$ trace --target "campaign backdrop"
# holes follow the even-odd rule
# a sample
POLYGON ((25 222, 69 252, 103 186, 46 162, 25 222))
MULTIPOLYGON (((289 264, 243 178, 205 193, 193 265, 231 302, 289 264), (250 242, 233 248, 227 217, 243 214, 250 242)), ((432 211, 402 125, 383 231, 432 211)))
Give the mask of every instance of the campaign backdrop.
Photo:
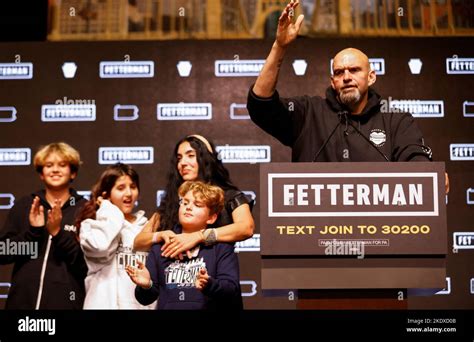
MULTIPOLYGON (((0 51, 0 228, 5 221, 9 210, 18 199, 42 187, 32 165, 32 158, 39 147, 54 141, 65 141, 80 151, 83 164, 72 186, 86 195, 106 165, 121 161, 134 165, 140 175, 141 191, 138 205, 150 217, 158 205, 165 183, 171 155, 176 142, 186 135, 197 133, 208 137, 218 146, 218 150, 235 183, 257 202, 252 212, 257 223, 255 236, 249 240, 235 245, 239 254, 242 291, 246 309, 296 309, 297 294, 293 289, 263 292, 260 285, 259 163, 290 162, 290 150, 265 133, 250 121, 245 107, 248 90, 255 80, 272 45, 272 41, 250 40, 231 41, 101 42, 19 43, 1 43, 0 51)), ((331 58, 340 50, 347 47, 356 47, 366 52, 378 77, 374 87, 382 96, 385 106, 412 112, 425 136, 425 144, 431 147, 436 161, 444 161, 451 180, 451 191, 447 199, 448 235, 448 252, 446 288, 435 295, 408 297, 408 307, 413 309, 432 308, 474 308, 474 93, 474 38, 382 38, 344 39, 323 39, 299 39, 290 48, 281 69, 278 90, 282 96, 313 95, 323 96, 329 84, 331 58)), ((0 309, 4 306, 10 284, 11 266, 0 266, 0 309)))

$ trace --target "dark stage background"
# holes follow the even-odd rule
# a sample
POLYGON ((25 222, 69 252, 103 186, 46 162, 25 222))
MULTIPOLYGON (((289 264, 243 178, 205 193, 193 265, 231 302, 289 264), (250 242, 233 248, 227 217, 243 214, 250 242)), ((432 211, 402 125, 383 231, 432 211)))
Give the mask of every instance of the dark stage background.
MULTIPOLYGON (((77 190, 88 191, 106 165, 99 164, 99 158, 115 155, 98 153, 100 147, 140 147, 138 157, 151 156, 148 152, 153 148, 153 159, 147 164, 134 164, 141 177, 140 209, 145 209, 149 218, 157 206, 157 192, 164 187, 171 154, 176 141, 186 135, 194 133, 203 134, 228 151, 237 145, 237 154, 223 153, 224 159, 234 181, 242 190, 256 193, 256 206, 253 211, 259 234, 259 186, 258 181, 259 161, 290 162, 290 150, 255 126, 248 118, 245 106, 248 89, 255 80, 256 76, 215 76, 215 60, 227 60, 227 65, 218 70, 225 73, 237 66, 247 65, 249 70, 258 68, 260 60, 266 59, 272 41, 227 41, 4 43, 0 44, 0 63, 33 63, 32 79, 12 79, 4 67, 0 87, 0 154, 7 148, 31 148, 31 159, 39 146, 55 141, 66 141, 79 150, 84 163, 74 184, 77 190), (100 62, 107 61, 123 62, 127 60, 131 62, 153 61, 153 77, 100 78, 100 62), (76 107, 79 111, 52 111, 45 106, 42 121, 42 106, 72 102, 89 107, 76 107), (193 65, 189 77, 181 77, 176 66, 181 61, 188 61, 193 65), (77 66, 74 78, 65 78, 62 68, 68 62, 77 66), (157 119, 158 104, 168 104, 168 109, 160 110, 163 116, 157 119), (85 118, 92 120, 94 104, 96 112, 94 121, 78 121, 85 118), (49 121, 70 118, 75 115, 75 121, 49 121), (233 156, 241 159, 232 161, 227 159, 233 156), (187 105, 188 111, 180 110, 187 105)), ((409 308, 465 309, 474 307, 474 239, 460 239, 463 248, 453 249, 453 232, 474 232, 474 151, 456 149, 449 144, 474 144, 474 38, 385 38, 376 39, 300 39, 291 47, 282 67, 278 89, 282 96, 308 95, 323 95, 329 83, 329 62, 338 50, 351 46, 362 49, 371 58, 383 58, 384 74, 379 74, 374 88, 387 100, 426 100, 429 112, 419 113, 417 121, 425 136, 425 143, 433 148, 435 161, 445 161, 451 180, 451 190, 448 201, 448 231, 449 252, 447 264, 447 293, 424 297, 409 297, 409 308), (307 67, 305 75, 297 76, 293 67, 294 60, 305 60, 307 67), (418 59, 422 61, 421 74, 412 74, 408 63, 410 59, 418 59), (447 59, 457 57, 463 64, 447 64, 447 59), (463 160, 450 160, 462 150, 463 160), (463 58, 470 58, 465 64, 463 58)), ((260 262, 258 251, 249 247, 258 245, 258 234, 255 239, 239 246, 240 271, 246 309, 291 309, 296 307, 296 298, 287 292, 262 293, 260 285, 260 262)), ((0 165, 0 227, 4 223, 13 197, 17 199, 42 186, 31 165, 0 165)), ((4 306, 10 280, 11 266, 0 266, 0 309, 4 306)), ((75 69, 71 64, 67 64, 65 68, 75 69)), ((375 66, 383 66, 378 59, 375 66)), ((146 71, 146 64, 138 72, 146 71)))

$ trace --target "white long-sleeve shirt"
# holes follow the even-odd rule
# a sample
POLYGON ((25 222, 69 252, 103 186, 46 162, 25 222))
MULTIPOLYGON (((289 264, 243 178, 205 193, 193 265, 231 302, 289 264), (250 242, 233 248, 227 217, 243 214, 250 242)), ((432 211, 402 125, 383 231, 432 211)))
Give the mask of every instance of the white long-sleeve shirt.
POLYGON ((96 219, 86 219, 81 223, 80 234, 80 242, 88 267, 88 274, 85 280, 86 294, 84 309, 155 309, 155 303, 144 307, 136 301, 134 293, 135 285, 130 279, 125 270, 125 266, 130 265, 136 267, 136 258, 145 263, 147 252, 133 252, 133 245, 134 239, 148 221, 142 210, 134 214, 136 218, 133 223, 128 222, 119 208, 114 205, 108 200, 103 200, 99 209, 96 214, 96 219))

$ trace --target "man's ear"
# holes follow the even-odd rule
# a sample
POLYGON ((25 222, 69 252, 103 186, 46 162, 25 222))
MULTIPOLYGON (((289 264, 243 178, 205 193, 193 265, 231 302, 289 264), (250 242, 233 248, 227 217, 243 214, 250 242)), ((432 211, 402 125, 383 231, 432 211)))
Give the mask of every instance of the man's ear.
POLYGON ((368 86, 372 86, 376 81, 376 74, 374 70, 370 70, 368 77, 368 86))
POLYGON ((210 215, 208 220, 205 222, 208 224, 213 224, 217 219, 218 216, 215 212, 214 214, 210 215))
POLYGON ((331 76, 331 86, 334 91, 335 89, 334 78, 335 77, 331 76))

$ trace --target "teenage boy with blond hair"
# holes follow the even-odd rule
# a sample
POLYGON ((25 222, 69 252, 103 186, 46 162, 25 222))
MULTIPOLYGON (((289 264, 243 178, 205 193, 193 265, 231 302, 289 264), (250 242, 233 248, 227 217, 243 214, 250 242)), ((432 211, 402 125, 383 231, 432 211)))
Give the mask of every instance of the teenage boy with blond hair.
POLYGON ((0 253, 0 264, 9 264, 14 263, 11 286, 6 303, 6 309, 82 309, 84 298, 84 279, 87 273, 87 267, 75 231, 74 221, 77 210, 85 203, 84 198, 78 195, 70 185, 77 175, 81 162, 79 152, 64 142, 49 144, 41 148, 34 157, 34 166, 45 188, 18 200, 10 211, 3 228, 0 232, 0 242, 6 246, 25 246, 26 254, 12 248, 6 249, 12 253, 0 253))

